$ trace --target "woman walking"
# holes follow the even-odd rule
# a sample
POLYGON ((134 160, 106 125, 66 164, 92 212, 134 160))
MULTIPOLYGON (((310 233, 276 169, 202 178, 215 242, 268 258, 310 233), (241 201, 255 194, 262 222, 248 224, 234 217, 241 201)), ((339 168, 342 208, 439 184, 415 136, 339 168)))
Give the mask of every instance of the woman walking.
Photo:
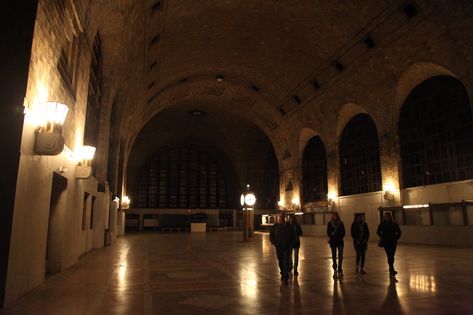
POLYGON ((329 238, 329 242, 331 250, 332 256, 332 267, 334 271, 334 277, 338 276, 343 277, 343 271, 342 267, 343 257, 343 251, 344 243, 343 238, 345 235, 345 230, 344 225, 340 218, 338 213, 334 212, 330 221, 327 225, 327 235, 329 238), (338 252, 338 266, 337 263, 337 250, 338 252))
POLYGON ((355 273, 366 274, 364 270, 365 256, 367 248, 367 243, 369 239, 369 229, 367 224, 363 220, 363 215, 359 214, 355 214, 354 221, 351 227, 351 235, 353 239, 353 243, 356 254, 356 264, 355 273))
POLYGON ((394 222, 392 216, 390 212, 384 212, 384 219, 379 225, 377 230, 377 234, 380 238, 380 246, 384 247, 385 252, 386 252, 389 269, 390 276, 396 276, 397 272, 394 267, 394 259, 397 246, 397 242, 401 236, 401 231, 398 224, 394 222))
POLYGON ((295 232, 295 241, 293 246, 294 264, 293 263, 294 271, 294 276, 298 276, 298 265, 299 257, 298 259, 299 254, 300 244, 300 236, 302 236, 302 229, 300 225, 296 220, 295 215, 290 215, 289 218, 289 223, 292 225, 295 232))

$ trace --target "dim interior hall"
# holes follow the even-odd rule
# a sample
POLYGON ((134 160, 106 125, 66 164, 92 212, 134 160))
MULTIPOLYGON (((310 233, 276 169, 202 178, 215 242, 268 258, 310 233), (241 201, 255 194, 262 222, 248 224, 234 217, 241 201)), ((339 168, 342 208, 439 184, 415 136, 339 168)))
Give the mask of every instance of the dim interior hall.
MULTIPOLYGON (((268 253, 265 231, 271 228, 281 213, 294 214, 304 231, 302 243, 316 244, 325 234, 332 213, 337 211, 347 228, 358 213, 368 225, 374 242, 376 229, 386 212, 390 212, 402 231, 400 254, 439 248, 449 255, 473 246, 473 127, 472 104, 473 78, 473 47, 468 39, 473 35, 473 4, 469 1, 388 0, 344 1, 227 1, 223 2, 160 0, 26 0, 8 3, 1 14, 2 31, 0 107, 3 133, 0 236, 0 302, 6 312, 29 296, 108 253, 116 253, 104 260, 123 269, 118 253, 129 244, 140 247, 139 238, 199 247, 205 241, 211 249, 221 243, 242 251, 241 263, 254 264, 239 242, 266 244, 253 248, 268 253)), ((176 247, 176 264, 186 264, 181 248, 176 247)), ((218 258, 199 257, 218 270, 218 258)), ((347 232, 345 248, 349 260, 351 240, 347 232)), ((309 258, 312 244, 300 250, 309 258)), ((164 257, 172 261, 172 247, 164 257)), ((158 303, 149 296, 150 306, 158 303)))

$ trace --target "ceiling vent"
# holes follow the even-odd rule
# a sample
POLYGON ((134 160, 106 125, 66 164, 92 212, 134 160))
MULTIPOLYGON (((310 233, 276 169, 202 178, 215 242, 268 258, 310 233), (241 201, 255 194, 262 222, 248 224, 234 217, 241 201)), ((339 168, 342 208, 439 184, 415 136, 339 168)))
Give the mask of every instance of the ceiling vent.
POLYGON ((372 37, 370 36, 368 36, 363 40, 365 44, 368 48, 369 49, 375 48, 376 44, 372 37))
POLYGON ((342 72, 345 68, 343 64, 339 61, 336 61, 334 64, 335 68, 340 72, 342 72))
POLYGON ((150 46, 154 45, 160 42, 160 35, 159 33, 156 35, 151 39, 150 46))
POLYGON ((162 3, 160 2, 162 1, 158 0, 152 7, 151 10, 152 8, 152 13, 159 11, 161 8, 162 3))
POLYGON ((408 2, 403 8, 403 10, 408 19, 410 19, 417 15, 419 13, 419 9, 415 2, 408 2))
POLYGON ((149 71, 151 71, 156 68, 157 64, 157 63, 156 59, 154 62, 149 65, 149 71))
POLYGON ((150 89, 155 86, 155 81, 153 81, 148 85, 148 89, 150 89))

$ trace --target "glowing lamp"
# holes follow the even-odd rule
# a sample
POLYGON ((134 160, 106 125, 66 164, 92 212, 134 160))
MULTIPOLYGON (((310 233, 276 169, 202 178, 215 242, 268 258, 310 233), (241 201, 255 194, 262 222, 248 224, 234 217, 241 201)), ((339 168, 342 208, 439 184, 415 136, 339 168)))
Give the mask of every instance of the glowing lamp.
POLYGON ((122 196, 121 204, 121 208, 124 210, 129 209, 131 200, 130 199, 128 196, 124 195, 125 196, 122 196))
POLYGON ((86 179, 90 177, 92 173, 92 169, 90 165, 90 163, 92 160, 94 156, 96 149, 95 147, 89 146, 81 146, 76 152, 76 159, 79 163, 76 168, 76 178, 81 179, 86 179))
POLYGON ((246 191, 242 194, 240 198, 240 202, 243 207, 243 210, 250 210, 252 209, 256 202, 256 197, 254 193, 249 190, 249 185, 247 185, 247 191, 246 191), (252 208, 251 209, 247 209, 250 208, 252 208))
POLYGON ((39 105, 33 113, 35 119, 39 127, 36 134, 34 150, 37 154, 44 155, 56 155, 62 152, 64 145, 64 139, 62 136, 62 127, 68 112, 68 107, 64 104, 56 102, 48 102, 39 105))

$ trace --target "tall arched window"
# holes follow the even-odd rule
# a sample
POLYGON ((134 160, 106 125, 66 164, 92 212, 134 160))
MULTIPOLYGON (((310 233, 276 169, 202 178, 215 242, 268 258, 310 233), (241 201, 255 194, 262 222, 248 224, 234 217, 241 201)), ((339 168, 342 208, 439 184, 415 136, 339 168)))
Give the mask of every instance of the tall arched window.
POLYGON ((224 174, 218 164, 206 154, 190 148, 174 148, 161 151, 151 159, 148 168, 144 173, 139 184, 138 201, 138 207, 147 208, 226 208, 227 192, 224 174))
POLYGON ((473 178, 473 129, 471 109, 467 92, 461 82, 453 77, 445 76, 436 76, 421 83, 410 93, 401 110, 399 125, 399 133, 402 164, 403 184, 404 188, 469 179, 473 178))
POLYGON ((365 114, 358 114, 349 121, 342 134, 340 148, 341 195, 348 195, 364 193, 382 190, 381 171, 380 166, 379 147, 376 126, 370 117, 365 114))
POLYGON ((328 191, 327 184, 327 164, 325 148, 319 136, 315 136, 308 142, 303 152, 302 171, 303 175, 302 190, 302 199, 304 203, 326 200, 328 191))
POLYGON ((99 134, 100 120, 100 110, 102 94, 102 60, 101 41, 98 32, 94 41, 90 71, 88 90, 87 107, 84 134, 84 144, 97 147, 99 134))

